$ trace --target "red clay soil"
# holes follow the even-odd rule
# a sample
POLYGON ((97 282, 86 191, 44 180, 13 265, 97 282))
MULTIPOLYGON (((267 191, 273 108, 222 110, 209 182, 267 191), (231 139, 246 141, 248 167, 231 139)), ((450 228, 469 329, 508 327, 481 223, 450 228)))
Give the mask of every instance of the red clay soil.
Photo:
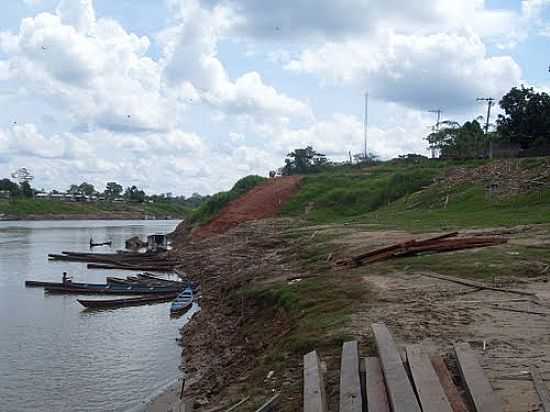
POLYGON ((204 238, 214 234, 221 234, 238 225, 244 222, 277 216, 279 210, 298 190, 303 177, 297 176, 290 176, 271 179, 255 187, 239 198, 231 202, 210 222, 194 231, 192 236, 195 238, 204 238))

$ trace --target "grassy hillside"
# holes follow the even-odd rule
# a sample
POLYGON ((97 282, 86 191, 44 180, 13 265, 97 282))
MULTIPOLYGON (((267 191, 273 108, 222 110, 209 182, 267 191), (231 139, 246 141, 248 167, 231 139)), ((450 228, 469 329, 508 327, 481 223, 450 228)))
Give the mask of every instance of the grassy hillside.
POLYGON ((73 203, 49 200, 21 199, 14 199, 10 201, 0 201, 0 213, 20 218, 31 215, 37 216, 76 215, 94 215, 110 213, 116 214, 121 212, 162 217, 169 216, 183 218, 191 212, 188 208, 169 202, 159 202, 151 204, 134 204, 103 202, 89 203, 73 203))
POLYGON ((187 221, 194 225, 199 225, 207 223, 226 205, 233 200, 239 197, 250 190, 257 185, 267 180, 266 178, 255 175, 250 175, 239 180, 235 183, 231 190, 224 192, 220 192, 215 194, 208 200, 198 208, 192 212, 187 221))
POLYGON ((415 230, 526 224, 533 223, 550 223, 550 178, 545 175, 548 165, 548 159, 524 159, 512 161, 474 162, 458 163, 430 161, 412 165, 394 163, 386 163, 366 169, 340 168, 306 177, 301 192, 289 202, 283 211, 283 215, 300 216, 314 224, 351 222, 372 224, 374 228, 400 228, 415 230), (488 181, 497 182, 497 192, 493 193, 488 190, 488 181), (466 177, 450 179, 445 176, 456 175, 457 169, 466 177), (535 180, 537 184, 533 187, 525 188, 525 183, 535 180))

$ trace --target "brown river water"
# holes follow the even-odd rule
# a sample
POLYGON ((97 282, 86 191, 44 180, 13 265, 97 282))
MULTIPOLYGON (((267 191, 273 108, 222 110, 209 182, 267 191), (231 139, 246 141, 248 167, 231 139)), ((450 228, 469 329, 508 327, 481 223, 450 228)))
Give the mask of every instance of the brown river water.
POLYGON ((48 262, 47 253, 60 253, 64 250, 89 251, 89 240, 92 236, 94 241, 113 240, 113 247, 94 248, 98 252, 108 252, 123 248, 125 239, 135 235, 142 236, 153 233, 168 233, 176 227, 177 221, 22 221, 0 223, 0 410, 14 412, 33 411, 124 411, 137 406, 152 394, 180 375, 179 368, 181 350, 176 341, 180 329, 188 320, 190 313, 178 319, 170 319, 168 303, 101 311, 85 311, 73 295, 46 295, 42 288, 25 288, 24 281, 28 279, 59 281, 64 270, 73 275, 75 281, 104 283, 106 275, 127 276, 133 272, 87 270, 85 264, 76 262, 48 262))

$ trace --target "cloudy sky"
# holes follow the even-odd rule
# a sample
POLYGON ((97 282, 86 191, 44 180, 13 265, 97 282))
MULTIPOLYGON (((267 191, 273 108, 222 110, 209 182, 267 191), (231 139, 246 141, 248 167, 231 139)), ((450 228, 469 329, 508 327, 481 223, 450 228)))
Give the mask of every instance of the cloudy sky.
POLYGON ((87 181, 102 189, 110 179, 144 188, 147 192, 210 193, 229 188, 236 179, 251 173, 264 175, 282 164, 287 151, 310 144, 337 161, 362 150, 363 128, 363 94, 369 90, 369 150, 386 159, 402 153, 426 153, 424 138, 435 118, 428 110, 442 108, 444 119, 466 120, 484 113, 485 107, 474 100, 480 96, 500 97, 513 86, 524 84, 546 89, 550 84, 550 0, 276 0, 3 0, 0 25, 0 177, 6 177, 19 167, 27 167, 35 174, 34 187, 65 189, 72 183, 87 181))

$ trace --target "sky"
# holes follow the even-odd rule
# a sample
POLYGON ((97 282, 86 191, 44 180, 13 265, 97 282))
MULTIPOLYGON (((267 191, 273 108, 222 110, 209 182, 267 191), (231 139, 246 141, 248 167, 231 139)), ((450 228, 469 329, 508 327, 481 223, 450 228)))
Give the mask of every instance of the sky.
POLYGON ((431 110, 443 110, 443 120, 465 121, 485 114, 486 108, 476 97, 502 97, 511 87, 523 85, 550 90, 550 0, 281 0, 275 1, 237 0, 4 0, 0 23, 0 179, 25 166, 34 174, 33 187, 62 190, 86 180, 102 190, 108 180, 138 186, 149 193, 206 194, 229 189, 238 178, 251 174, 265 175, 283 165, 287 152, 310 145, 337 162, 363 150, 364 93, 369 92, 368 150, 385 160, 406 153, 427 153, 425 138, 436 120, 431 110))

